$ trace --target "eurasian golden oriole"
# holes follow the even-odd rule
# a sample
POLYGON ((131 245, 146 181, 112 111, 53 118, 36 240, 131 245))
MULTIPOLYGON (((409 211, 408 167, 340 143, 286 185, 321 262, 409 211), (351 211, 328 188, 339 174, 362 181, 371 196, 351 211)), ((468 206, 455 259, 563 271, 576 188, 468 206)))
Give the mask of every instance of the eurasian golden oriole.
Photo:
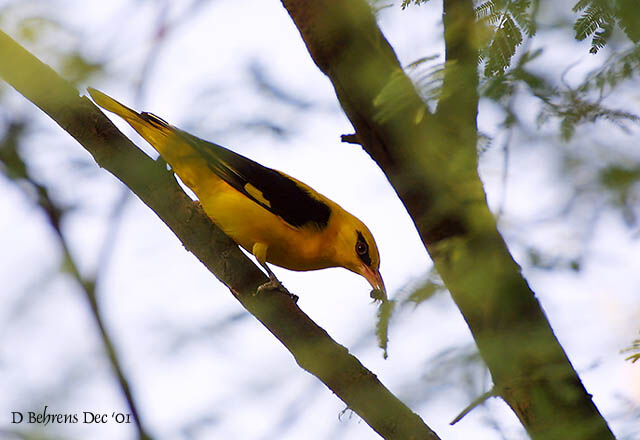
POLYGON ((237 243, 253 255, 269 274, 270 282, 260 287, 281 288, 286 292, 266 263, 298 271, 314 270, 332 267, 343 267, 364 277, 374 289, 371 296, 377 299, 386 299, 385 287, 379 271, 380 258, 376 244, 370 231, 361 221, 338 205, 305 184, 286 174, 266 167, 219 145, 202 140, 171 125, 151 113, 134 111, 99 91, 89 88, 89 93, 99 106, 120 116, 157 150, 180 178, 198 197, 203 208, 212 221, 237 243))

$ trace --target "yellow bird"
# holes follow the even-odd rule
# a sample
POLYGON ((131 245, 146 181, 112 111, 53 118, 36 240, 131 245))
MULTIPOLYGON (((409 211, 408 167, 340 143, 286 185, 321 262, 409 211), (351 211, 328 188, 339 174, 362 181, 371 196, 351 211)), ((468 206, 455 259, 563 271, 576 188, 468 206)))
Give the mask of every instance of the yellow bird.
POLYGON ((151 113, 134 111, 99 91, 89 88, 89 93, 99 106, 120 116, 156 149, 186 185, 197 195, 204 210, 214 223, 237 243, 253 255, 269 275, 270 281, 260 288, 280 288, 288 294, 266 263, 297 271, 317 270, 332 267, 343 267, 364 277, 374 289, 370 295, 376 299, 386 300, 385 286, 379 271, 380 257, 373 235, 364 224, 337 204, 296 179, 282 172, 268 168, 219 145, 202 140, 171 125, 151 113))

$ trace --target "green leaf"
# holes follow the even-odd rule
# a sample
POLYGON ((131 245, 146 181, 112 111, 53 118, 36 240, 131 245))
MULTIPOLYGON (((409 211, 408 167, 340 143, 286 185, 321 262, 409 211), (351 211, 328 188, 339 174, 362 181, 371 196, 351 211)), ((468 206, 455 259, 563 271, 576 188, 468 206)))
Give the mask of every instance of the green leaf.
POLYGON ((497 101, 503 98, 512 94, 513 90, 513 84, 511 80, 506 75, 499 73, 488 78, 488 79, 483 85, 482 94, 492 100, 497 101))
POLYGON ((590 53, 597 53, 600 49, 606 45, 615 25, 619 26, 630 40, 636 43, 640 40, 640 14, 638 11, 638 0, 579 0, 573 8, 574 12, 584 11, 574 24, 575 36, 577 40, 581 41, 593 35, 590 53))
POLYGON ((416 290, 407 298, 406 302, 412 302, 418 305, 427 300, 431 298, 435 294, 440 291, 444 290, 443 286, 437 284, 429 280, 428 282, 416 290))
POLYGON ((20 142, 26 131, 25 123, 21 121, 10 121, 6 130, 4 136, 0 141, 0 169, 10 180, 28 180, 27 166, 23 159, 19 150, 20 142))
POLYGON ((575 114, 568 114, 561 120, 561 135, 562 139, 566 142, 570 140, 573 136, 575 132, 575 128, 579 120, 575 114))
POLYGON ((426 3, 430 0, 403 0, 401 4, 401 8, 404 9, 413 3, 416 5, 420 5, 421 4, 426 3))
POLYGON ((640 181, 640 167, 631 168, 618 165, 612 165, 601 170, 599 174, 599 179, 602 185, 611 190, 627 190, 632 185, 640 181))
POLYGON ((640 339, 637 339, 633 341, 631 346, 621 351, 621 353, 623 353, 636 352, 624 359, 630 361, 634 363, 639 360, 640 360, 640 339))
POLYGON ((522 33, 513 20, 510 15, 505 15, 501 25, 497 30, 494 38, 488 50, 488 59, 485 68, 485 75, 489 76, 504 72, 510 64, 512 58, 515 53, 516 47, 523 42, 522 33))
POLYGON ((593 37, 592 42, 592 46, 590 50, 590 53, 594 54, 598 52, 598 50, 602 48, 607 44, 608 40, 612 33, 613 29, 613 25, 610 23, 602 23, 602 31, 596 31, 593 37))
POLYGON ((578 41, 582 41, 596 32, 604 22, 601 9, 596 7, 590 6, 576 22, 574 25, 575 37, 578 41))
POLYGON ((481 4, 475 8, 474 12, 477 19, 483 19, 488 17, 494 13, 495 9, 495 3, 493 0, 489 0, 481 4))
POLYGON ((388 346, 388 330, 389 324, 395 305, 395 301, 389 300, 380 303, 377 314, 376 333, 378 345, 383 351, 384 360, 388 358, 388 354, 387 350, 388 346))
POLYGON ((392 118, 397 114, 404 111, 410 111, 412 106, 415 106, 415 112, 417 112, 423 107, 423 103, 410 98, 415 94, 415 87, 403 70, 398 70, 392 74, 388 82, 382 88, 375 98, 373 103, 377 110, 375 116, 376 120, 382 123, 386 122, 392 118))
POLYGON ((579 0, 573 8, 572 7, 573 12, 578 12, 584 9, 588 6, 589 6, 592 0, 579 0))

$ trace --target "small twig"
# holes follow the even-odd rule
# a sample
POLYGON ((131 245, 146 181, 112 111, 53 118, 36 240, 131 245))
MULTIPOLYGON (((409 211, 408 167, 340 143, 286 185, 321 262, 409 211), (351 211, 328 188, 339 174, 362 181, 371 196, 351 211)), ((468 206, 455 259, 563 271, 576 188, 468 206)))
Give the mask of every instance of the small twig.
POLYGON ((137 81, 134 102, 139 107, 145 94, 145 87, 161 53, 161 48, 166 42, 166 38, 169 33, 170 29, 168 22, 169 6, 168 2, 165 2, 157 9, 158 13, 156 19, 155 35, 151 38, 151 44, 146 57, 142 65, 140 75, 137 81))
POLYGON ((505 208, 507 195, 508 175, 510 159, 510 148, 513 135, 513 127, 508 127, 506 138, 503 145, 503 158, 501 182, 501 192, 498 206, 498 210, 496 216, 499 220, 503 216, 505 208))
POLYGON ((109 223, 108 228, 103 240, 103 243, 98 255, 98 262, 94 277, 97 285, 98 280, 102 278, 104 273, 105 273, 113 255, 113 251, 122 222, 121 222, 126 204, 130 197, 131 193, 130 189, 125 186, 122 189, 118 199, 113 206, 109 218, 109 223))
POLYGON ((341 135, 341 142, 361 145, 361 141, 359 140, 358 135, 354 133, 355 134, 345 134, 341 135))
MULTIPOLYGON (((66 241, 58 224, 54 224, 52 217, 50 221, 56 233, 63 251, 65 260, 69 268, 70 273, 82 289, 89 303, 94 320, 97 325, 111 365, 117 378, 130 410, 138 432, 138 439, 143 440, 152 439, 146 432, 142 424, 128 381, 125 376, 116 353, 114 345, 105 327, 99 308, 95 292, 95 288, 96 284, 95 279, 91 280, 87 280, 81 275, 77 266, 71 255, 66 241)), ((47 211, 47 215, 50 216, 48 209, 41 202, 41 206, 47 211)), ((48 199, 48 203, 52 202, 48 199)))
POLYGON ((452 426, 458 422, 476 407, 483 403, 490 397, 496 397, 498 394, 494 387, 475 399, 466 407, 462 411, 450 424, 452 426))
MULTIPOLYGON (((15 149, 12 153, 13 165, 19 171, 13 176, 15 180, 26 181, 36 190, 37 198, 36 202, 46 215, 48 221, 55 233, 63 252, 63 256, 68 273, 76 280, 89 302, 93 317, 97 325, 111 365, 118 379, 119 383, 128 405, 138 433, 138 439, 147 440, 151 439, 144 429, 127 380, 124 374, 111 339, 107 332, 100 312, 95 293, 96 287, 96 278, 86 279, 81 275, 77 265, 72 256, 69 247, 62 231, 62 220, 66 212, 65 208, 58 205, 50 196, 47 188, 34 180, 29 174, 23 160, 15 149)), ((101 259, 107 259, 110 252, 104 248, 101 259)), ((113 218, 117 218, 120 210, 116 210, 113 218)))
POLYGON ((174 33, 177 28, 197 16, 198 9, 210 0, 193 0, 181 15, 170 21, 170 10, 171 2, 167 0, 163 2, 160 6, 156 8, 158 12, 156 17, 155 32, 151 39, 151 46, 149 47, 147 55, 142 65, 141 71, 137 83, 134 101, 137 106, 141 104, 145 95, 145 88, 154 69, 154 68, 162 54, 161 50, 163 46, 167 44, 170 34, 174 33))

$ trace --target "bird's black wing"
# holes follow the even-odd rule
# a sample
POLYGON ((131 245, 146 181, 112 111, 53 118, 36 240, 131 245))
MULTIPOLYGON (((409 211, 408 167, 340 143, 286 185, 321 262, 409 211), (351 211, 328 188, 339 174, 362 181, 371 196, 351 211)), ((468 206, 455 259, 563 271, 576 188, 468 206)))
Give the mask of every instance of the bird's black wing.
POLYGON ((312 196, 307 189, 301 186, 293 180, 277 171, 266 167, 241 155, 216 144, 208 142, 180 130, 176 131, 185 138, 194 149, 204 157, 212 171, 231 186, 294 227, 309 225, 323 228, 327 226, 331 212, 330 207, 325 203, 312 196))

